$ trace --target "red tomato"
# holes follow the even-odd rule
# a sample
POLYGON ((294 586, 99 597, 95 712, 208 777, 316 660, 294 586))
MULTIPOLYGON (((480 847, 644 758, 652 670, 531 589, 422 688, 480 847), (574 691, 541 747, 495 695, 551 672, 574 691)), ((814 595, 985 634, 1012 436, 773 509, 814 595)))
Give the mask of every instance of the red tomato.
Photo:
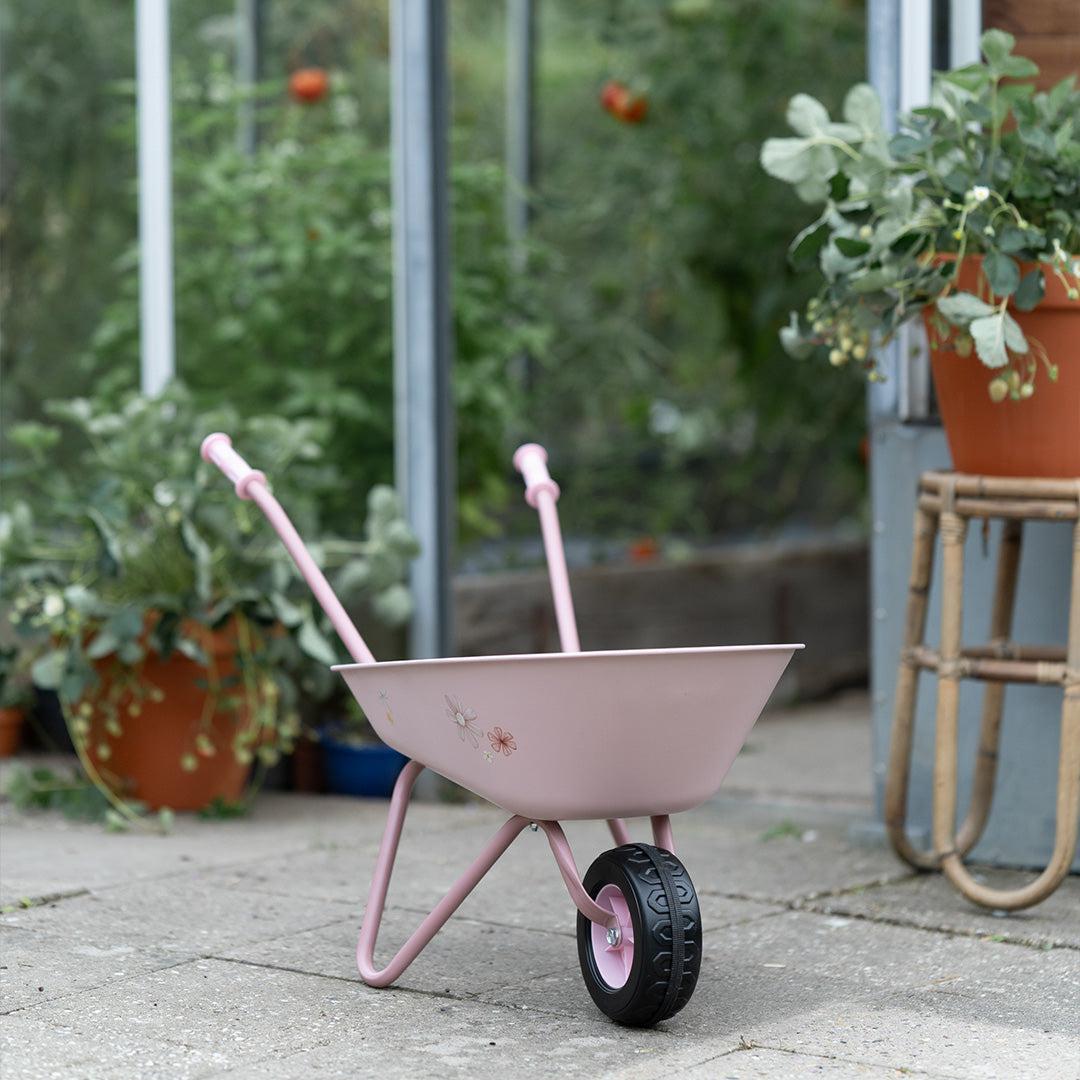
POLYGON ((646 116, 648 108, 647 98, 643 95, 636 95, 628 93, 617 116, 622 122, 634 124, 642 122, 646 116))
POLYGON ((329 79, 326 71, 320 68, 305 68, 294 71, 289 80, 289 92, 293 99, 304 104, 313 104, 323 99, 326 95, 329 85, 329 79))
POLYGON ((630 543, 628 550, 630 561, 636 563, 652 562, 660 556, 660 547, 657 541, 651 537, 642 537, 630 543))
POLYGON ((600 96, 601 106, 614 117, 624 123, 639 123, 644 120, 648 109, 648 101, 644 95, 634 93, 624 84, 617 80, 610 80, 603 85, 600 96))
POLYGON ((616 80, 609 80, 604 85, 601 91, 600 98, 601 105, 605 110, 614 115, 621 106, 621 102, 627 94, 627 88, 621 83, 616 80))

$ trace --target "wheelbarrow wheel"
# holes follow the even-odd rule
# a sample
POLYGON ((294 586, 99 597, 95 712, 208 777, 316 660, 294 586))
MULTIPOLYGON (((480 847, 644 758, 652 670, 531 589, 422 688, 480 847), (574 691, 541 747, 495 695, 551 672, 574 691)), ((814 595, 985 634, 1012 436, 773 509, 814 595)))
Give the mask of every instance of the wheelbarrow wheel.
POLYGON ((696 984, 701 963, 702 937, 699 904, 690 876, 680 861, 669 852, 644 843, 632 843, 603 853, 591 865, 582 883, 590 896, 619 919, 619 932, 614 934, 579 913, 577 925, 578 951, 583 977, 594 1002, 611 1020, 631 1026, 648 1027, 671 1017, 689 1001, 696 984))

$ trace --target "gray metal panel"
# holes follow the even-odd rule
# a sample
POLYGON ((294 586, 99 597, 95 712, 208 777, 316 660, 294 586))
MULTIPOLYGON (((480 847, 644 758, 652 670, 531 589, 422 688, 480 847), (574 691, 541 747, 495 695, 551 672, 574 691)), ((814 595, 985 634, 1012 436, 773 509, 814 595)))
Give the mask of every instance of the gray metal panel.
MULTIPOLYGON (((873 695, 874 774, 877 810, 880 817, 899 654, 902 642, 916 482, 921 470, 948 465, 949 457, 942 430, 877 421, 872 444, 873 538, 871 564, 873 645, 871 671, 873 695)), ((972 854, 975 860, 1017 866, 1043 865, 1053 846, 1056 782, 1062 694, 1058 688, 1011 686, 1007 689, 999 770, 993 813, 983 839, 972 854)), ((1014 639, 1031 643, 1065 643, 1071 534, 1069 525, 1026 524, 1014 632, 1014 639)), ((985 555, 980 527, 972 524, 966 548, 964 640, 972 644, 987 640, 999 525, 994 524, 985 555)), ((924 674, 920 680, 909 804, 910 822, 916 829, 930 827, 934 721, 934 679, 924 674)), ((960 808, 966 810, 978 730, 982 688, 975 682, 964 682, 961 693, 960 736, 960 808)), ((939 551, 930 598, 929 641, 938 641, 940 561, 939 551)), ((1080 856, 1072 864, 1080 871, 1080 856)))
POLYGON ((508 234, 521 256, 520 247, 527 231, 530 216, 529 191, 533 183, 534 133, 533 129, 535 65, 534 55, 535 11, 533 0, 507 0, 506 73, 506 141, 505 148, 507 172, 506 215, 508 234))
POLYGON ((451 649, 449 570, 452 542, 452 500, 455 447, 450 397, 452 348, 449 303, 449 268, 447 144, 449 86, 446 59, 446 12, 443 0, 393 0, 391 11, 393 194, 394 206, 394 324, 395 480, 405 502, 407 516, 421 543, 421 554, 413 564, 411 578, 416 609, 410 632, 410 654, 415 657, 448 655, 451 649))

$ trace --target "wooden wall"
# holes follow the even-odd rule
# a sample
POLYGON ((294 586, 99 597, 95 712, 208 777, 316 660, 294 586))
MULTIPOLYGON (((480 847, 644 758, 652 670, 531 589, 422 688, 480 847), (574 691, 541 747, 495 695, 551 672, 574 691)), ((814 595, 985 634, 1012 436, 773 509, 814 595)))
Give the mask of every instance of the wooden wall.
POLYGON ((1017 40, 1016 52, 1034 60, 1041 69, 1039 85, 1046 89, 1070 74, 1080 75, 1080 0, 982 0, 983 27, 1003 29, 1013 34, 1017 40))

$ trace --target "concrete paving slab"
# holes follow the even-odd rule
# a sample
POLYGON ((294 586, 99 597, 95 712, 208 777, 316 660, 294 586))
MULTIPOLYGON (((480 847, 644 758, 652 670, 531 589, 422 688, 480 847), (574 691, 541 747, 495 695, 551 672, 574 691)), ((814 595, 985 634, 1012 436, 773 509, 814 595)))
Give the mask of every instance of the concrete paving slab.
MULTIPOLYGON (((702 971, 693 999, 666 1027, 686 1037, 762 1040, 761 1031, 783 1031, 783 1025, 828 1002, 883 1001, 901 993, 937 995, 930 1000, 943 1009, 947 993, 958 1037, 968 1019, 985 1019, 1034 1032, 1046 1030, 1067 1031, 1076 1028, 1076 1004, 1080 999, 1080 955, 1070 950, 1045 951, 840 918, 793 912, 733 925, 705 938, 702 971)), ((480 995, 483 1000, 581 1016, 591 1005, 577 969, 568 968, 540 979, 522 980, 480 995)))
MULTIPOLYGON (((402 987, 469 998, 508 983, 525 982, 568 971, 580 980, 573 917, 568 898, 562 902, 568 928, 557 933, 475 921, 456 913, 399 981, 402 987)), ((332 977, 360 981, 354 960, 359 921, 351 919, 255 944, 224 948, 216 956, 332 977)), ((386 964, 419 923, 425 912, 390 908, 384 915, 376 962, 386 964)), ((715 933, 722 927, 772 913, 775 909, 748 902, 730 901, 704 910, 715 933)))
POLYGON ((161 949, 119 943, 97 944, 90 940, 4 928, 0 932, 0 1009, 6 1012, 28 1008, 56 998, 74 994, 178 963, 177 955, 161 949))
POLYGON ((140 882, 41 906, 9 912, 0 916, 0 925, 30 931, 64 941, 107 948, 119 946, 154 948, 174 956, 193 957, 209 954, 221 948, 259 942, 357 916, 355 905, 331 901, 302 901, 209 884, 203 876, 194 874, 163 882, 140 882))
MULTIPOLYGON (((174 830, 166 837, 149 829, 116 834, 104 831, 100 825, 68 821, 55 814, 18 814, 9 806, 0 807, 0 827, 3 831, 3 873, 0 877, 0 908, 28 899, 166 877, 196 869, 250 864, 262 858, 336 845, 377 844, 386 820, 385 802, 326 796, 299 798, 279 793, 262 793, 248 817, 226 821, 204 822, 191 815, 178 815, 174 830)), ((447 807, 434 804, 416 804, 411 822, 417 831, 430 835, 452 828, 461 814, 447 815, 447 807)), ((467 818, 480 811, 465 811, 467 818)))
POLYGON ((676 837, 679 855, 694 879, 699 891, 776 903, 789 903, 833 892, 912 877, 911 871, 885 850, 854 847, 848 843, 844 825, 811 824, 798 816, 767 824, 759 820, 737 822, 710 806, 678 818, 676 837))
MULTIPOLYGON (((854 916, 922 928, 987 937, 1020 944, 1080 947, 1080 877, 1070 876, 1049 899, 1032 909, 1001 915, 970 905, 941 874, 927 874, 892 884, 850 892, 807 903, 807 908, 825 913, 854 916)), ((1015 888, 1032 879, 1032 874, 987 868, 972 868, 978 878, 994 888, 1015 888)))
POLYGON ((870 697, 862 690, 795 708, 769 710, 756 723, 724 783, 723 794, 761 799, 781 796, 786 800, 827 801, 833 805, 843 804, 869 812, 872 806, 873 788, 870 697))
MULTIPOLYGON (((678 1080, 817 1080, 897 1080, 902 1075, 896 1067, 866 1064, 852 1060, 755 1047, 736 1049, 678 1071, 678 1080)), ((651 1080, 642 1070, 636 1073, 623 1073, 619 1080, 651 1080)), ((919 1073, 923 1078, 933 1074, 919 1073)))
MULTIPOLYGON (((543 834, 523 833, 459 909, 460 916, 494 924, 573 935, 576 915, 543 834), (523 893, 528 896, 529 903, 518 902, 523 893)), ((346 899, 363 906, 375 862, 377 844, 366 839, 358 844, 345 843, 209 872, 208 879, 224 886, 303 900, 346 899)), ((496 814, 484 814, 482 821, 464 821, 459 827, 436 835, 415 830, 403 836, 389 894, 390 905, 425 913, 437 903, 472 860, 501 820, 496 814)), ((776 906, 702 895, 702 911, 707 928, 774 910, 776 906)), ((572 822, 565 826, 583 872, 596 855, 613 844, 605 826, 588 822, 572 822)), ((648 823, 631 823, 635 836, 648 837, 648 823)))
POLYGON ((754 1043, 782 1046, 784 1050, 826 1059, 837 1058, 914 1074, 968 1080, 1074 1080, 1080 1073, 1080 1032, 1047 1031, 1040 1026, 1025 1029, 968 1014, 964 1019, 942 1014, 935 1004, 910 1002, 836 1003, 769 1031, 765 1029, 754 1043))
POLYGON ((654 1032, 632 1032, 589 1018, 565 1019, 497 1009, 426 994, 377 991, 352 983, 217 961, 200 961, 132 980, 105 991, 94 991, 35 1010, 33 1020, 7 1017, 0 1028, 6 1037, 5 1080, 27 1080, 52 1073, 85 1077, 139 1076, 141 1080, 212 1076, 286 1078, 377 1075, 381 1077, 590 1077, 613 1074, 638 1053, 671 1041, 654 1032), (50 1073, 40 1069, 43 1046, 50 1073))

